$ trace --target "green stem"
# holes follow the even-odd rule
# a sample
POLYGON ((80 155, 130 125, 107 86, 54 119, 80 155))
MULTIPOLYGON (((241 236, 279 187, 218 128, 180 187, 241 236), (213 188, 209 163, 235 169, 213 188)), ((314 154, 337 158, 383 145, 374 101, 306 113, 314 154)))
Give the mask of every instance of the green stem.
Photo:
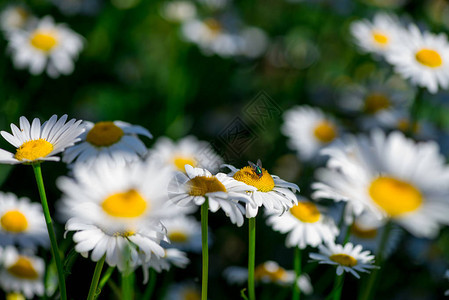
POLYGON ((112 274, 115 269, 115 267, 109 267, 105 272, 103 276, 100 280, 98 287, 98 289, 102 290, 105 285, 108 281, 112 274))
POLYGON ((372 298, 374 293, 373 289, 376 283, 378 276, 380 268, 384 261, 383 254, 386 245, 392 228, 392 223, 388 222, 385 226, 378 249, 377 250, 377 255, 376 264, 379 268, 375 269, 371 272, 371 276, 369 277, 368 282, 365 286, 365 289, 363 290, 362 297, 359 298, 363 300, 368 300, 372 298))
POLYGON ((150 272, 149 277, 149 281, 146 288, 143 296, 142 299, 147 300, 151 299, 151 297, 154 291, 156 280, 156 272, 155 270, 151 268, 149 272, 150 272))
POLYGON ((209 259, 208 250, 208 199, 206 196, 205 202, 201 206, 201 223, 202 245, 202 295, 201 300, 207 300, 208 277, 208 261, 209 259))
POLYGON ((128 274, 125 273, 127 272, 123 272, 122 275, 121 287, 122 289, 122 299, 125 300, 131 300, 134 298, 134 294, 133 290, 134 286, 134 274, 135 273, 131 272, 128 274))
POLYGON ((63 300, 67 299, 66 289, 62 263, 60 254, 52 222, 47 200, 42 174, 40 163, 32 164, 38 188, 40 196, 47 228, 51 244, 51 249, 52 255, 55 261, 57 269, 60 293, 60 298, 63 300))
POLYGON ((293 287, 293 293, 292 300, 299 300, 300 298, 300 290, 298 284, 298 280, 300 276, 301 272, 301 249, 298 247, 296 247, 294 251, 294 263, 295 277, 295 281, 293 287))
POLYGON ((411 106, 410 111, 410 116, 408 132, 405 133, 407 133, 411 136, 413 136, 418 125, 419 117, 419 111, 420 111, 423 100, 423 95, 425 91, 426 90, 422 87, 418 87, 418 90, 415 96, 415 98, 411 106))
POLYGON ((87 300, 93 300, 97 298, 101 290, 97 291, 97 287, 99 282, 101 273, 105 260, 106 256, 104 255, 97 263, 94 272, 89 291, 88 295, 87 300))
POLYGON ((332 289, 331 295, 333 295, 332 299, 335 300, 340 300, 341 298, 342 291, 344 278, 345 274, 344 273, 341 275, 337 275, 335 279, 334 284, 333 291, 332 289))
POLYGON ((255 262, 255 255, 256 233, 256 219, 254 216, 253 218, 249 218, 248 222, 249 226, 249 240, 248 263, 248 292, 249 300, 255 300, 255 284, 254 280, 255 262))

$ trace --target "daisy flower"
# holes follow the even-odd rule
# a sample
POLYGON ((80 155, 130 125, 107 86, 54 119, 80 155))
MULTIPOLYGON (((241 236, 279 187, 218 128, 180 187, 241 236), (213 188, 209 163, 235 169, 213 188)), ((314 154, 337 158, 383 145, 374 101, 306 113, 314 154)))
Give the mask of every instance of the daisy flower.
POLYGON ((210 212, 215 212, 221 208, 230 219, 232 223, 242 227, 244 220, 243 215, 246 211, 239 201, 243 202, 250 206, 255 205, 252 199, 246 193, 255 189, 249 188, 244 184, 230 177, 223 173, 219 173, 214 176, 207 170, 186 165, 185 170, 186 173, 178 172, 170 183, 169 188, 169 197, 175 203, 181 206, 195 205, 200 206, 208 199, 210 212))
POLYGON ((296 151, 300 159, 304 161, 309 161, 315 159, 318 153, 321 148, 330 144, 341 134, 338 126, 335 120, 330 116, 326 115, 318 108, 313 108, 306 105, 304 106, 296 106, 285 112, 283 116, 284 122, 281 128, 282 133, 289 138, 288 145, 291 149, 296 151))
POLYGON ((364 272, 369 273, 369 270, 377 267, 373 265, 374 261, 374 255, 371 255, 369 251, 362 251, 362 246, 358 245, 354 246, 351 242, 343 246, 332 242, 327 244, 327 246, 323 245, 319 245, 319 249, 320 253, 310 253, 309 255, 311 259, 317 261, 321 264, 328 264, 337 266, 336 271, 337 275, 342 275, 344 271, 349 272, 359 279, 360 277, 357 272, 364 272))
POLYGON ((175 142, 166 137, 160 137, 149 151, 149 156, 151 156, 176 170, 184 172, 186 164, 196 167, 203 168, 213 172, 217 171, 223 162, 222 158, 217 154, 208 142, 200 141, 195 136, 187 136, 175 142))
POLYGON ((73 145, 79 140, 78 136, 84 131, 84 127, 80 125, 81 120, 72 119, 66 123, 67 119, 67 115, 63 115, 59 120, 55 114, 50 119, 42 124, 38 118, 34 119, 31 125, 25 117, 20 117, 20 130, 16 125, 11 124, 12 134, 2 131, 0 133, 6 140, 16 148, 15 155, 0 148, 0 163, 12 164, 31 163, 42 161, 58 161, 61 159, 55 155, 61 152, 66 148, 73 145))
POLYGON ((400 42, 400 38, 403 33, 403 30, 396 16, 383 13, 379 13, 374 16, 372 23, 369 20, 355 21, 350 25, 350 30, 356 42, 362 51, 380 54, 384 54, 391 49, 392 46, 400 42))
POLYGON ((201 299, 201 290, 199 286, 193 282, 187 281, 183 281, 185 282, 171 284, 167 289, 167 294, 164 300, 192 300, 201 299))
POLYGON ((29 11, 24 6, 20 5, 10 5, 3 9, 0 15, 0 27, 4 32, 9 33, 16 30, 25 29, 27 25, 32 17, 29 11))
POLYGON ((372 131, 370 136, 349 137, 345 142, 322 151, 331 157, 328 161, 327 168, 319 170, 316 175, 318 182, 311 186, 316 190, 311 197, 318 198, 328 198, 337 201, 347 201, 345 214, 347 224, 352 223, 352 215, 358 216, 365 210, 369 210, 379 218, 385 217, 391 219, 403 227, 415 236, 431 238, 437 235, 441 224, 448 224, 449 204, 447 200, 449 196, 449 169, 445 163, 444 157, 440 154, 438 145, 434 141, 417 143, 407 138, 401 132, 394 132, 387 135, 380 130, 372 131))
POLYGON ((44 293, 44 281, 45 263, 43 259, 31 254, 21 254, 13 247, 9 246, 4 249, 3 258, 3 267, 0 271, 0 286, 7 292, 20 292, 28 298, 32 298, 36 295, 41 297, 44 293))
POLYGON ((15 195, 11 193, 4 193, 0 192, 0 244, 5 246, 8 245, 18 245, 27 248, 34 248, 38 245, 46 247, 49 247, 49 242, 47 230, 41 204, 39 203, 32 203, 27 197, 19 198, 15 195))
POLYGON ((405 78, 410 80, 412 84, 421 87, 426 88, 430 93, 435 94, 439 88, 446 89, 449 85, 449 44, 447 40, 447 36, 443 33, 436 35, 426 31, 422 33, 416 25, 411 24, 404 33, 401 42, 396 44, 386 54, 387 61, 393 65, 396 72, 405 78))
POLYGON ((55 24, 51 16, 47 16, 37 22, 27 30, 17 30, 12 32, 7 37, 9 50, 12 54, 13 62, 16 68, 23 69, 28 67, 31 74, 36 75, 40 74, 45 70, 50 77, 55 78, 61 74, 66 75, 71 74, 74 69, 74 61, 83 47, 83 38, 63 24, 55 24))
POLYGON ((163 3, 161 9, 160 14, 167 20, 173 22, 181 23, 191 19, 195 17, 197 13, 195 4, 190 1, 180 0, 173 1, 167 1, 163 3))
POLYGON ((258 208, 263 205, 267 209, 280 214, 287 210, 297 203, 297 198, 294 192, 297 191, 299 192, 299 188, 296 184, 285 181, 275 175, 271 175, 266 169, 261 167, 261 163, 257 162, 260 169, 260 174, 256 173, 254 164, 238 169, 231 165, 223 165, 232 171, 227 175, 232 177, 236 180, 244 183, 247 187, 247 191, 255 203, 248 203, 246 206, 246 217, 251 218, 256 216, 258 212, 258 208))
POLYGON ((100 156, 105 156, 118 163, 131 162, 143 156, 147 153, 147 149, 145 145, 136 135, 142 135, 152 139, 151 133, 146 129, 138 125, 132 125, 128 123, 120 121, 106 121, 94 123, 88 121, 84 121, 86 131, 80 136, 81 142, 72 147, 68 148, 64 153, 63 157, 63 161, 67 163, 80 162, 91 164, 100 156))
POLYGON ((190 216, 180 215, 181 216, 164 219, 161 220, 167 231, 167 236, 170 242, 166 247, 173 247, 184 251, 201 252, 201 225, 195 218, 190 216))
POLYGON ((313 203, 301 197, 297 204, 292 207, 282 215, 268 213, 267 224, 273 227, 273 229, 282 233, 288 233, 286 240, 286 247, 298 247, 302 250, 308 246, 316 247, 324 242, 334 241, 339 232, 339 230, 335 224, 333 219, 323 214, 323 209, 313 203))
MULTIPOLYGON (((283 268, 277 263, 273 261, 267 261, 255 267, 255 280, 264 283, 272 283, 284 286, 292 285, 295 281, 296 275, 293 270, 287 270, 283 268)), ((248 279, 248 270, 242 267, 232 266, 225 269, 223 275, 230 284, 245 284, 248 279)), ((306 274, 301 274, 296 283, 300 289, 304 294, 309 295, 313 292, 313 288, 311 284, 309 276, 306 274)))
MULTIPOLYGON (((190 261, 188 258, 186 253, 181 251, 177 249, 171 248, 173 249, 165 249, 165 255, 160 257, 152 256, 148 262, 144 262, 144 269, 153 268, 156 272, 160 273, 165 270, 166 272, 170 269, 172 265, 180 268, 184 268, 188 265, 190 261)), ((146 282, 146 280, 143 281, 146 282)))
POLYGON ((161 256, 165 255, 164 249, 160 246, 160 240, 166 240, 165 230, 159 220, 164 214, 164 203, 168 201, 167 194, 167 185, 172 173, 155 162, 151 163, 135 163, 127 165, 113 164, 107 159, 98 159, 91 167, 81 163, 74 166, 73 173, 74 178, 62 177, 57 180, 57 184, 64 194, 62 200, 66 212, 71 217, 66 224, 66 232, 74 231, 73 238, 75 244, 75 250, 86 257, 91 250, 91 259, 96 262, 106 254, 106 262, 111 266, 117 266, 121 272, 136 264, 139 254, 144 253, 148 261, 152 255, 161 256))

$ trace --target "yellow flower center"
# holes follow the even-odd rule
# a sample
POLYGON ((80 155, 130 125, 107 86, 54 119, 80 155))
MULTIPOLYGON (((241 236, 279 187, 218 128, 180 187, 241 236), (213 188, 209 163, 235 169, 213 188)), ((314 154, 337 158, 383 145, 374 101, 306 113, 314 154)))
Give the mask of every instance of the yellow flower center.
POLYGON ((173 159, 173 163, 178 170, 184 172, 185 172, 185 165, 188 164, 195 168, 196 164, 196 160, 195 159, 191 157, 179 156, 175 156, 173 159))
POLYGON ((416 51, 415 57, 418 62, 425 66, 433 68, 440 67, 443 63, 442 59, 440 55, 437 51, 430 49, 422 49, 417 52, 416 51))
POLYGON ((282 267, 271 268, 267 268, 266 264, 261 264, 255 268, 254 274, 255 280, 259 281, 263 279, 268 279, 273 282, 279 281, 283 281, 286 277, 287 273, 286 273, 285 269, 281 268, 282 267))
POLYGON ((248 185, 256 187, 259 191, 264 192, 268 192, 274 189, 275 184, 273 179, 271 175, 262 167, 262 176, 259 177, 255 172, 251 166, 245 166, 233 175, 233 179, 243 182, 248 185))
POLYGON ((373 32, 372 35, 373 38, 376 43, 383 47, 387 45, 389 41, 389 40, 388 36, 385 35, 378 32, 373 32))
POLYGON ((115 232, 114 235, 116 237, 126 237, 124 238, 131 236, 135 234, 135 231, 129 230, 127 231, 119 232, 115 232))
POLYGON ((337 135, 337 131, 335 125, 328 121, 322 120, 324 121, 319 122, 315 128, 314 129, 314 135, 320 142, 324 143, 328 143, 335 139, 337 135))
POLYGON ((368 95, 365 99, 364 107, 364 111, 369 114, 374 114, 389 107, 390 107, 390 102, 389 100, 384 94, 375 92, 368 95))
POLYGON ((168 237, 171 242, 178 243, 182 243, 187 241, 188 239, 188 237, 184 232, 180 231, 173 231, 168 234, 168 237))
POLYGON ((26 230, 28 226, 28 223, 26 217, 20 211, 16 210, 12 210, 7 212, 1 217, 0 221, 2 228, 9 232, 18 233, 22 232, 26 230))
POLYGON ((96 123, 92 129, 88 132, 86 137, 86 141, 95 146, 100 147, 105 147, 110 146, 116 143, 121 139, 124 134, 123 130, 117 126, 113 122, 107 121, 101 122, 96 123))
POLYGON ((226 189, 224 185, 215 177, 198 176, 191 179, 187 183, 190 187, 189 195, 194 196, 203 196, 208 193, 217 192, 226 192, 226 189))
POLYGON ((304 202, 299 202, 298 204, 289 209, 291 214, 298 219, 303 222, 309 223, 313 223, 317 222, 320 218, 320 213, 315 204, 308 202, 302 203, 304 202))
POLYGON ((148 205, 144 198, 143 198, 136 190, 132 189, 126 192, 114 194, 106 198, 102 203, 102 207, 104 211, 110 215, 115 217, 128 218, 132 218, 141 216, 146 210, 148 205))
POLYGON ((23 256, 20 256, 14 265, 11 266, 7 269, 10 274, 21 279, 25 279, 32 280, 36 279, 40 276, 39 275, 33 266, 32 262, 27 258, 23 256))
POLYGON ((6 295, 6 300, 26 300, 26 299, 22 294, 18 293, 13 292, 15 293, 10 293, 6 295))
POLYGON ((361 227, 355 222, 354 222, 351 227, 351 234, 355 236, 364 239, 372 239, 376 237, 378 232, 376 228, 372 229, 366 229, 361 227))
POLYGON ((53 151, 53 145, 49 142, 43 139, 36 139, 38 140, 33 140, 25 142, 16 150, 15 158, 20 161, 27 160, 33 161, 46 156, 53 151))
POLYGON ((54 48, 57 44, 57 39, 54 32, 46 31, 40 31, 38 30, 33 33, 30 38, 30 42, 32 46, 38 49, 43 51, 48 52, 54 48))
POLYGON ((345 254, 334 254, 329 257, 332 261, 333 261, 343 266, 349 267, 353 267, 357 265, 357 260, 353 257, 349 255, 345 254))
POLYGON ((423 201, 423 197, 418 189, 412 185, 408 183, 394 178, 381 176, 375 179, 371 184, 369 188, 369 193, 374 202, 382 208, 389 216, 394 217, 414 211, 420 207, 423 201))
MULTIPOLYGON (((409 120, 405 119, 400 119, 397 124, 398 129, 404 132, 406 132, 410 130, 410 128, 411 124, 409 120)), ((418 122, 414 122, 412 130, 413 133, 415 133, 419 132, 420 128, 420 126, 418 122)))
POLYGON ((214 36, 221 32, 222 28, 221 24, 216 20, 211 18, 210 18, 206 20, 205 19, 204 23, 214 36))
POLYGON ((200 293, 196 290, 191 289, 187 289, 187 290, 183 292, 183 300, 200 300, 201 298, 201 297, 200 293))

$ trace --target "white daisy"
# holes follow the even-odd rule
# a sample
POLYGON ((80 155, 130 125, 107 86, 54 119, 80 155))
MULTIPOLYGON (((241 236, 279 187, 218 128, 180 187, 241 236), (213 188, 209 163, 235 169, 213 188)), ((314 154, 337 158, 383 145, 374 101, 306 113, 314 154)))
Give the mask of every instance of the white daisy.
POLYGON ((302 250, 308 246, 316 247, 324 242, 334 241, 339 232, 339 230, 335 224, 333 219, 323 214, 322 208, 311 202, 303 198, 300 198, 297 204, 280 216, 276 214, 273 215, 268 212, 267 223, 273 227, 273 229, 282 233, 288 233, 286 240, 286 247, 298 247, 302 250))
POLYGON ((195 17, 197 13, 196 8, 193 2, 184 0, 174 0, 172 1, 165 1, 162 5, 160 13, 163 17, 169 21, 181 23, 191 19, 195 17))
POLYGON ((330 144, 341 134, 339 127, 336 122, 332 117, 325 114, 318 108, 313 108, 306 105, 302 106, 296 106, 285 112, 283 116, 284 122, 281 128, 282 133, 289 138, 288 145, 291 149, 296 151, 300 159, 304 161, 316 160, 318 153, 321 148, 330 144))
POLYGON ((97 261, 106 254, 106 262, 111 266, 117 266, 122 271, 138 263, 138 254, 142 252, 147 255, 147 260, 154 254, 161 257, 165 254, 164 249, 159 245, 161 240, 166 239, 165 230, 160 222, 160 217, 164 216, 164 203, 168 202, 167 193, 167 185, 172 172, 156 163, 135 163, 128 165, 112 164, 106 159, 99 159, 91 167, 83 164, 75 165, 73 172, 74 179, 64 177, 57 179, 57 184, 63 193, 62 201, 65 207, 65 212, 70 218, 66 224, 66 231, 75 231, 73 239, 76 244, 75 250, 87 256, 88 252, 91 251, 91 260, 97 261))
POLYGON ((369 20, 355 21, 350 25, 350 31, 359 47, 365 52, 370 52, 379 54, 383 54, 391 49, 391 47, 400 42, 400 38, 403 33, 403 29, 396 16, 383 13, 379 13, 374 16, 372 23, 369 20))
POLYGON ((317 261, 321 264, 325 264, 336 265, 337 267, 336 271, 337 275, 342 275, 344 271, 352 273, 357 279, 361 278, 357 272, 364 272, 369 273, 369 269, 377 268, 373 265, 374 261, 374 256, 368 251, 362 251, 362 246, 358 245, 354 246, 351 242, 343 246, 332 242, 327 244, 327 246, 323 245, 319 245, 319 249, 320 253, 310 253, 309 255, 311 259, 317 261))
POLYGON ((245 193, 255 190, 223 173, 219 173, 214 176, 207 170, 186 165, 185 168, 186 173, 178 172, 170 183, 169 190, 169 196, 173 202, 181 206, 195 205, 200 206, 204 203, 207 197, 210 211, 215 212, 221 208, 230 219, 232 223, 242 227, 244 220, 243 215, 246 209, 238 202, 240 201, 249 205, 255 205, 252 199, 245 193))
MULTIPOLYGON (((284 286, 292 285, 295 281, 296 276, 294 271, 285 269, 279 266, 279 264, 273 261, 267 261, 255 267, 254 279, 259 282, 266 283, 273 283, 284 286)), ((224 269, 223 275, 230 284, 239 284, 241 285, 246 283, 248 279, 248 269, 241 267, 232 266, 224 269)), ((309 295, 314 291, 309 277, 307 274, 301 274, 296 283, 303 294, 309 295)))
POLYGON ((44 293, 44 281, 45 263, 43 259, 31 254, 21 254, 13 247, 5 247, 3 255, 3 267, 0 271, 0 286, 7 292, 20 292, 28 298, 32 298, 36 295, 41 297, 44 293))
POLYGON ((175 283, 170 285, 167 289, 167 293, 164 299, 165 300, 194 300, 201 299, 201 289, 196 283, 188 281, 183 281, 185 282, 175 283))
POLYGON ((22 5, 10 5, 4 8, 0 14, 0 27, 4 32, 9 33, 13 31, 21 29, 25 29, 27 25, 33 17, 31 15, 27 8, 22 5))
POLYGON ((48 235, 44 217, 42 207, 39 203, 33 203, 27 198, 17 198, 17 196, 11 193, 4 193, 0 192, 0 245, 6 246, 9 245, 18 245, 27 248, 34 248, 38 245, 48 247, 49 243, 48 235))
POLYGON ((63 157, 63 161, 67 163, 78 162, 86 163, 90 165, 100 156, 105 156, 118 163, 126 163, 134 161, 143 156, 147 153, 147 149, 145 145, 136 135, 142 135, 152 139, 151 133, 143 127, 138 125, 132 125, 128 123, 120 121, 106 121, 94 123, 88 121, 84 121, 86 131, 80 136, 81 142, 72 147, 68 148, 64 153, 63 157))
POLYGON ((31 125, 25 117, 20 117, 20 130, 16 125, 11 124, 12 134, 4 131, 0 132, 3 137, 11 144, 17 148, 15 154, 0 149, 0 163, 12 164, 27 163, 31 163, 41 161, 58 161, 61 159, 55 155, 63 151, 67 147, 71 146, 80 139, 77 137, 84 131, 84 127, 80 125, 81 120, 72 119, 66 123, 67 115, 64 115, 58 120, 55 114, 50 119, 41 125, 39 118, 34 119, 31 125))
POLYGON ((51 16, 47 16, 38 21, 36 25, 27 30, 18 30, 14 31, 7 37, 9 50, 12 54, 13 62, 16 68, 23 69, 28 67, 31 74, 35 75, 40 74, 45 70, 50 77, 56 78, 61 74, 66 75, 71 74, 74 69, 74 61, 83 47, 83 38, 63 24, 55 24, 51 16))
POLYGON ((330 157, 326 169, 318 170, 316 176, 319 182, 312 185, 315 191, 312 196, 316 198, 329 198, 338 201, 348 201, 346 207, 346 218, 347 224, 352 223, 352 215, 358 216, 367 208, 379 218, 384 217, 392 219, 414 235, 421 237, 435 237, 438 233, 441 224, 449 224, 447 216, 449 212, 449 169, 435 142, 427 142, 417 143, 407 138, 401 132, 393 132, 387 136, 382 132, 377 130, 372 132, 369 138, 363 135, 358 138, 351 136, 345 142, 322 151, 330 157))
POLYGON ((268 171, 260 166, 261 165, 258 161, 259 170, 255 170, 255 165, 251 166, 246 166, 241 169, 238 169, 230 165, 223 165, 231 170, 231 171, 228 175, 239 181, 245 183, 247 187, 247 190, 254 202, 246 204, 246 217, 251 218, 256 216, 258 212, 258 208, 263 205, 268 210, 281 214, 297 203, 297 198, 295 194, 295 190, 299 192, 299 188, 296 184, 285 181, 275 175, 271 175, 268 171))
POLYGON ((401 115, 403 111, 410 111, 411 100, 414 99, 414 93, 399 76, 392 76, 388 78, 375 77, 369 78, 367 82, 363 84, 354 84, 346 85, 339 99, 338 104, 341 108, 350 113, 357 123, 362 129, 366 130, 378 127, 390 129, 396 128, 401 115))
POLYGON ((163 219, 161 220, 167 231, 167 236, 171 243, 166 247, 173 247, 185 251, 190 251, 198 253, 201 252, 202 247, 201 240, 201 225, 195 218, 191 216, 179 215, 180 216, 169 218, 163 219))
POLYGON ((218 155, 208 142, 200 141, 195 136, 187 136, 175 142, 166 137, 160 137, 149 151, 149 156, 151 156, 176 170, 184 172, 186 164, 196 167, 204 168, 212 172, 217 171, 223 162, 222 158, 218 155))
POLYGON ((387 61, 393 65, 396 72, 397 72, 405 78, 410 80, 414 85, 426 88, 431 93, 436 93, 439 88, 446 89, 449 85, 449 44, 447 40, 447 36, 443 33, 436 35, 426 31, 422 33, 416 25, 411 24, 408 28, 408 30, 403 33, 401 42, 394 45, 386 54, 387 61))

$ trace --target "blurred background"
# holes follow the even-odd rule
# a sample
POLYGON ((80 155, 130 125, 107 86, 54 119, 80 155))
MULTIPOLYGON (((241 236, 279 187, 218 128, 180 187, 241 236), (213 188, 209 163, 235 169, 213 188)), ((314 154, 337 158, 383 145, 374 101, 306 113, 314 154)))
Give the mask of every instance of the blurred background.
MULTIPOLYGON (((18 123, 19 117, 47 119, 53 114, 91 121, 121 120, 147 128, 154 136, 154 140, 143 140, 149 148, 161 135, 176 140, 190 134, 210 142, 227 163, 240 167, 260 158, 265 168, 284 179, 298 184, 304 196, 309 196, 314 168, 303 163, 287 145, 286 138, 281 132, 283 113, 294 105, 306 104, 319 107, 339 120, 347 132, 356 132, 360 130, 352 117, 342 112, 337 103, 351 85, 364 84, 374 75, 386 78, 392 75, 391 68, 367 54, 359 53, 348 28, 352 21, 371 17, 379 11, 387 11, 408 18, 434 32, 447 32, 449 28, 449 5, 448 1, 362 0, 258 1, 204 0, 176 1, 112 0, 51 0, 3 1, 0 8, 4 10, 16 4, 35 17, 53 16, 55 23, 63 23, 83 38, 84 46, 77 59, 72 73, 53 78, 44 73, 32 76, 27 69, 17 69, 12 61, 6 32, 0 39, 0 128, 9 132, 9 123, 18 123)), ((398 247, 386 265, 377 299, 442 299, 449 282, 443 276, 449 261, 449 230, 444 229, 437 240, 416 239, 404 232, 398 247)), ((221 275, 225 268, 232 265, 245 267, 247 260, 247 223, 241 228, 233 226, 223 214, 210 215, 212 243, 210 250, 210 299, 240 299, 240 287, 228 284, 221 275)), ((269 228, 262 213, 258 216, 256 265, 270 259, 276 261, 284 268, 293 270, 293 250, 285 247, 285 237, 269 228)), ((419 113, 420 118, 433 123, 442 152, 448 154, 446 138, 449 124, 448 94, 443 91, 437 95, 425 94, 419 113)), ((33 175, 29 167, 0 165, 1 189, 38 200, 33 175)), ((200 283, 201 254, 189 254, 191 262, 186 269, 173 269, 158 275, 154 299, 162 299, 170 284, 188 279, 200 283)), ((90 260, 77 257, 67 281, 68 293, 74 299, 84 298, 87 292, 94 266, 90 260)), ((315 294, 304 299, 324 299, 331 288, 335 269, 308 263, 304 255, 304 270, 310 275, 315 294)), ((56 178, 68 173, 64 164, 46 163, 43 169, 51 207, 61 195, 54 183, 56 178)), ((257 286, 260 299, 289 299, 289 290, 273 284, 257 286)), ((361 282, 347 275, 342 299, 354 299, 361 282)), ((397 89, 415 92, 397 77, 394 81, 397 89)), ((136 273, 136 293, 144 290, 139 269, 136 273)), ((100 299, 115 299, 108 285, 101 294, 100 299)), ((1 139, 0 147, 12 151, 10 145, 1 139)), ((57 230, 61 238, 64 230, 61 224, 57 230)), ((66 239, 66 252, 71 244, 66 239)))

